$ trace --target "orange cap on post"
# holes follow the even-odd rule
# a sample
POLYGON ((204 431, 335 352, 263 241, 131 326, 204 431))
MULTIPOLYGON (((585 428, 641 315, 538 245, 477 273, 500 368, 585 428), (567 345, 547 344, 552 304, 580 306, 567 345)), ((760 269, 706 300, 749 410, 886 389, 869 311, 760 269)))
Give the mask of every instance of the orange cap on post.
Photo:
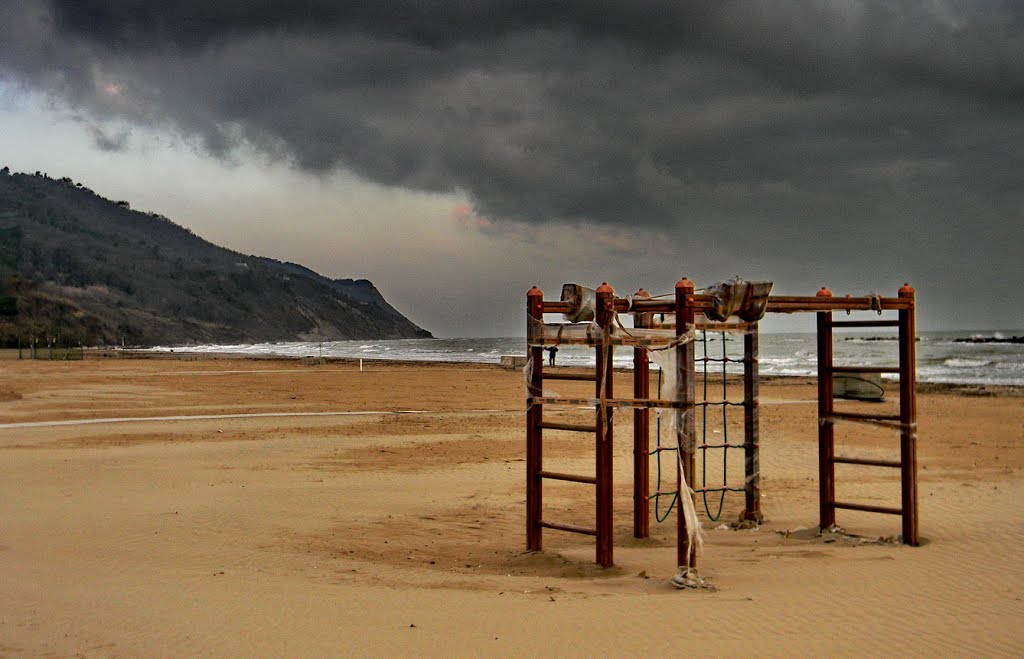
POLYGON ((907 283, 899 288, 898 292, 899 296, 907 297, 908 296, 913 296, 915 293, 915 289, 907 283))
POLYGON ((816 296, 821 297, 830 297, 834 294, 826 287, 824 285, 816 294, 816 296))
POLYGON ((614 294, 614 290, 607 282, 603 282, 595 291, 597 293, 609 293, 614 294))
POLYGON ((684 276, 675 286, 676 289, 687 288, 695 288, 694 283, 686 277, 684 276))

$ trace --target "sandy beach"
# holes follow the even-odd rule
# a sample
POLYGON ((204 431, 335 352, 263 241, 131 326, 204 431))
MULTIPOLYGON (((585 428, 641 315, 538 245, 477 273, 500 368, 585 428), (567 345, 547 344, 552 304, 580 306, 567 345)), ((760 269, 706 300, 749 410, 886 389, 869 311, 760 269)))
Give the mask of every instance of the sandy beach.
MULTIPOLYGON (((765 522, 756 530, 733 530, 709 521, 700 571, 714 589, 675 590, 675 515, 643 541, 631 538, 631 417, 616 415, 616 567, 597 569, 592 538, 546 530, 542 553, 524 551, 524 383, 522 372, 478 365, 327 362, 224 358, 88 359, 76 362, 0 360, 0 656, 602 655, 952 655, 1021 656, 1024 648, 1024 395, 1018 390, 922 386, 919 400, 920 548, 890 542, 900 531, 898 517, 838 511, 839 522, 851 536, 817 536, 816 408, 813 380, 775 379, 761 384, 761 466, 765 522)), ((896 506, 899 487, 893 470, 841 465, 836 482, 843 498, 896 506)), ((593 523, 593 490, 584 484, 554 484, 545 490, 545 506, 565 522, 593 523)), ((838 444, 851 455, 894 455, 897 434, 850 423, 837 430, 838 444)), ((583 474, 592 469, 592 441, 552 436, 544 455, 551 467, 583 474)), ((731 521, 742 497, 726 500, 722 521, 731 521)))

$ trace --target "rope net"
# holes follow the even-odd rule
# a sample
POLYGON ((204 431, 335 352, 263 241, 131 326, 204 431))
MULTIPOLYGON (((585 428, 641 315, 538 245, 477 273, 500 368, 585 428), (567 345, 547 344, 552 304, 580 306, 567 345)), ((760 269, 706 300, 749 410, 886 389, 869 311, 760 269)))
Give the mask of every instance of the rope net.
MULTIPOLYGON (((730 353, 730 345, 740 341, 746 331, 737 325, 737 329, 696 330, 694 342, 699 348, 696 361, 698 399, 694 403, 697 425, 692 450, 698 452, 696 461, 699 477, 695 476, 692 491, 700 496, 705 516, 714 523, 721 519, 726 508, 726 494, 730 492, 743 493, 747 482, 744 473, 745 444, 743 416, 747 401, 743 398, 742 377, 745 358, 730 353), (738 466, 735 459, 730 463, 730 449, 734 454, 737 449, 741 451, 738 466)), ((679 500, 678 491, 663 488, 663 481, 672 479, 665 467, 680 459, 678 448, 670 438, 674 436, 673 410, 657 409, 655 423, 654 446, 649 453, 655 465, 655 488, 648 498, 654 501, 655 520, 660 524, 666 520, 679 500), (671 461, 663 464, 663 456, 671 461)), ((662 354, 651 353, 651 361, 658 366, 657 397, 662 399, 666 373, 675 373, 675 365, 662 354)))

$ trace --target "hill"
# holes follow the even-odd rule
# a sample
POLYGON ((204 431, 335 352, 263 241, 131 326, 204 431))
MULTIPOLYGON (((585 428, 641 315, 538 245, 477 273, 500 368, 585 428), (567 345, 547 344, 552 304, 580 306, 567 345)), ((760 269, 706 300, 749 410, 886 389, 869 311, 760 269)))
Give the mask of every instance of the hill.
POLYGON ((110 201, 68 178, 53 179, 44 174, 10 174, 6 168, 0 171, 0 344, 8 345, 33 337, 55 337, 88 345, 170 345, 300 340, 382 339, 430 337, 430 333, 416 326, 388 304, 368 280, 330 279, 300 265, 236 252, 210 243, 159 214, 133 211, 127 201, 110 201))

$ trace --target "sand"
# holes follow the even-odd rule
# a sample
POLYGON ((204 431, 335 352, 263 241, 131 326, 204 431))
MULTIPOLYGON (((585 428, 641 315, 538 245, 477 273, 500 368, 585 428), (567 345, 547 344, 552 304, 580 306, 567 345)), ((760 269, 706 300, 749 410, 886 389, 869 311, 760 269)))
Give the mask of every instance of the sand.
MULTIPOLYGON (((899 518, 838 510, 839 523, 853 536, 823 539, 817 536, 816 413, 813 381, 779 380, 762 383, 762 468, 765 521, 757 530, 720 529, 710 521, 700 571, 714 589, 675 591, 674 523, 652 524, 652 538, 636 541, 631 534, 631 427, 628 414, 616 415, 616 567, 597 569, 592 538, 546 530, 543 553, 525 552, 523 374, 485 366, 358 364, 186 357, 178 359, 89 359, 78 362, 0 361, 0 426, 0 655, 170 656, 193 655, 636 655, 641 653, 735 655, 1024 655, 1024 400, 1019 391, 925 387, 919 398, 921 547, 913 548, 885 541, 899 533, 899 518), (92 419, 99 423, 8 425, 92 419)), ((847 466, 837 475, 840 498, 898 505, 894 470, 847 466)), ((592 487, 555 483, 546 490, 546 513, 568 523, 593 524, 592 487)), ((850 424, 839 427, 839 444, 848 454, 881 455, 897 447, 895 433, 850 424)), ((582 473, 592 470, 592 443, 551 437, 545 452, 548 468, 582 473)), ((722 521, 731 519, 741 502, 727 499, 722 521)))

